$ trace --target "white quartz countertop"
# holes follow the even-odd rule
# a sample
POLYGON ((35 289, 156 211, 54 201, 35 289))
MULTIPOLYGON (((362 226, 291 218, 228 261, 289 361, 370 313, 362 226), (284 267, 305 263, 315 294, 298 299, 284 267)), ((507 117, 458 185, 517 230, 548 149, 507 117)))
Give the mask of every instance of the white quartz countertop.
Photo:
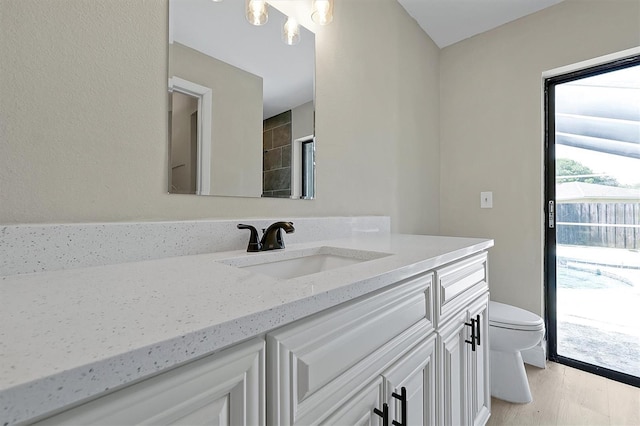
POLYGON ((331 247, 387 253, 384 257, 340 268, 287 280, 254 273, 218 262, 223 259, 270 254, 237 251, 185 256, 113 265, 0 277, 0 425, 17 423, 90 398, 103 392, 152 375, 161 370, 178 365, 394 283, 419 273, 492 247, 494 241, 485 239, 385 234, 365 234, 355 237, 287 246, 284 253, 319 247, 331 247))

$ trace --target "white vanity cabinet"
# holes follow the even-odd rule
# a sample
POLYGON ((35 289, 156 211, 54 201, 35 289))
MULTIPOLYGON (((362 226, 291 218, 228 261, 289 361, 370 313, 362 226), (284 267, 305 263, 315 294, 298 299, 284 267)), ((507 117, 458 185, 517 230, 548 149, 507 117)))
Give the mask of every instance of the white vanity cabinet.
POLYGON ((488 312, 489 293, 486 276, 487 266, 486 252, 436 271, 437 282, 436 291, 438 299, 437 308, 439 364, 440 378, 438 382, 439 396, 439 425, 485 425, 490 415, 489 369, 488 312))
POLYGON ((487 253, 481 252, 428 271, 424 272, 278 328, 263 335, 127 387, 44 420, 39 424, 128 424, 303 425, 466 425, 483 426, 490 416, 489 368, 487 253))
POLYGON ((400 393, 402 385, 407 389, 409 413, 419 412, 418 418, 435 418, 435 336, 432 319, 433 273, 427 273, 386 288, 371 296, 336 307, 267 334, 268 423, 272 425, 349 424, 378 424, 380 418, 374 413, 374 409, 383 409, 383 404, 388 404, 390 415, 401 414, 392 392, 400 393))
POLYGON ((487 253, 482 252, 390 287, 383 291, 355 302, 345 304, 282 328, 267 335, 268 383, 268 425, 320 424, 381 425, 385 410, 389 425, 394 421, 402 425, 485 425, 490 414, 489 371, 487 253))
POLYGON ((135 424, 224 425, 265 425, 265 411, 264 381, 265 373, 265 339, 257 338, 130 386, 37 423, 39 425, 131 425, 135 424))

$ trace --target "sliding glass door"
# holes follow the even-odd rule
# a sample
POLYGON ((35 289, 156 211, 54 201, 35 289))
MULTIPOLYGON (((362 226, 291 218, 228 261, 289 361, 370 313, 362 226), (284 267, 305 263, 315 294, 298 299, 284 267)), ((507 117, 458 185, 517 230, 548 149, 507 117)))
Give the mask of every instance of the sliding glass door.
POLYGON ((546 278, 549 354, 551 359, 631 384, 640 385, 640 241, 640 56, 548 79, 545 84, 547 155, 546 173, 547 217, 546 256, 546 278))

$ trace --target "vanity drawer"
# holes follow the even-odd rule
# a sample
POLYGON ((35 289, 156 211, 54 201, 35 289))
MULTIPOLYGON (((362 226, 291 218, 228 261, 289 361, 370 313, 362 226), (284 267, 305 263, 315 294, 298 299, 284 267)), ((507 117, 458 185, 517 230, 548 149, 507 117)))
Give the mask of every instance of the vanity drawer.
POLYGON ((318 400, 330 405, 333 398, 339 398, 332 392, 325 392, 325 388, 330 383, 341 382, 338 393, 349 393, 349 386, 356 387, 362 384, 357 381, 343 381, 338 378, 350 372, 373 368, 376 361, 369 356, 389 342, 401 336, 403 340, 409 340, 404 334, 424 336, 433 330, 432 317, 432 301, 433 273, 428 273, 400 282, 373 296, 354 302, 349 302, 332 309, 299 321, 268 334, 267 339, 269 424, 292 424, 315 409, 318 400))
POLYGON ((436 270, 436 279, 435 292, 436 296, 435 305, 435 316, 434 321, 436 325, 441 323, 443 319, 463 309, 466 304, 480 294, 488 290, 487 267, 487 252, 482 253, 462 260, 440 269, 436 270))

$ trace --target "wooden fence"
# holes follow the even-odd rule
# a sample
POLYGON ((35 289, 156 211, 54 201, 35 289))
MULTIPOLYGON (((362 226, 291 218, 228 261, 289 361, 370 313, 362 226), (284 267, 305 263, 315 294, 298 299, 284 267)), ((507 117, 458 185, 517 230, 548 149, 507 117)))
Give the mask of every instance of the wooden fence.
POLYGON ((640 249, 640 203, 558 203, 556 209, 556 220, 557 224, 556 239, 558 244, 595 246, 602 247, 634 249, 640 249))

